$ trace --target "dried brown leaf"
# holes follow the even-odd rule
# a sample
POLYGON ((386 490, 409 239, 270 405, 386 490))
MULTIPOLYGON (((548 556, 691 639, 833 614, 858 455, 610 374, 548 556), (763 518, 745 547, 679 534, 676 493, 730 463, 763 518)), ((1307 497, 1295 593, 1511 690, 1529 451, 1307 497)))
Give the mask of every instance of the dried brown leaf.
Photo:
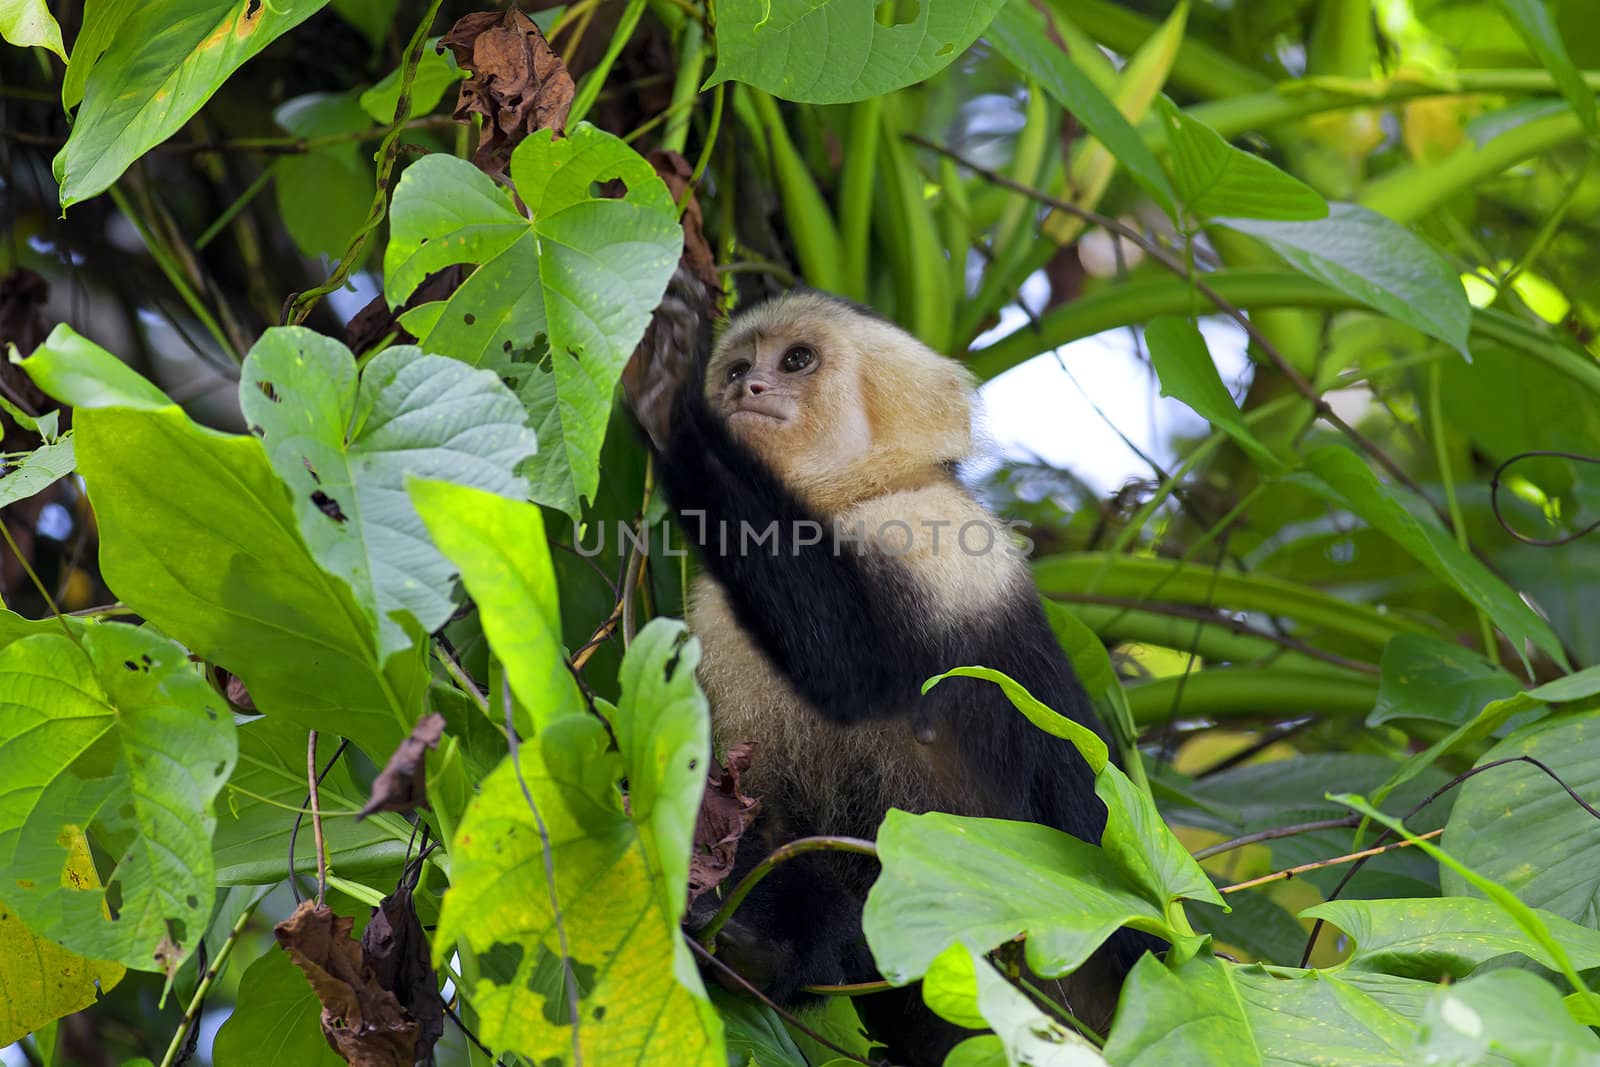
POLYGON ((472 162, 491 175, 505 175, 513 148, 531 133, 546 128, 562 133, 574 95, 574 83, 561 58, 556 55, 535 23, 514 6, 503 12, 477 12, 461 18, 441 39, 439 48, 450 47, 459 65, 471 75, 461 83, 453 118, 466 123, 474 113, 484 116, 480 137, 472 162))
POLYGON ((444 1030, 444 1003, 440 994, 437 976, 431 965, 429 945, 416 911, 411 887, 403 883, 395 893, 384 898, 364 929, 360 944, 366 961, 378 984, 392 993, 418 1024, 416 1063, 425 1063, 444 1030))
POLYGON ((437 713, 428 713, 420 718, 407 738, 401 742, 374 781, 370 797, 357 816, 357 821, 380 811, 406 812, 427 804, 425 776, 425 752, 437 747, 445 726, 445 718, 437 713))
POLYGON ((739 785, 739 776, 749 768, 756 744, 743 742, 731 747, 725 755, 727 762, 725 766, 713 759, 693 838, 688 885, 690 902, 719 885, 732 873, 739 840, 753 822, 760 808, 760 799, 743 795, 739 785))
POLYGON ((307 899, 289 918, 275 925, 274 936, 307 978, 322 1007, 321 1027, 330 1047, 354 1067, 414 1067, 418 1045, 418 1024, 390 991, 379 984, 371 968, 365 962, 361 946, 349 937, 354 918, 335 915, 330 909, 307 899))

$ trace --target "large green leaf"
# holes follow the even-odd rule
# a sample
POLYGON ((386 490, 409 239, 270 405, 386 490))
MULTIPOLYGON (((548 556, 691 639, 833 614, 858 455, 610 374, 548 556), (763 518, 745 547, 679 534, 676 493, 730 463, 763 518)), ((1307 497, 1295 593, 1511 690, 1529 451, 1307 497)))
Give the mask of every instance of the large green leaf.
POLYGON ((455 609, 455 569, 434 546, 405 492, 407 477, 438 479, 522 500, 527 484, 514 471, 537 447, 522 406, 494 374, 409 346, 389 347, 365 365, 358 378, 354 357, 342 343, 297 326, 269 329, 246 358, 241 377, 239 402, 253 430, 262 434, 273 468, 289 487, 301 535, 323 567, 347 581, 371 621, 381 660, 413 643, 400 615, 406 613, 429 634, 444 624, 455 609))
MULTIPOLYGON (((1346 932, 1356 947, 1343 966, 1427 980, 1464 977, 1481 963, 1509 953, 1521 954, 1554 970, 1558 962, 1499 905, 1481 898, 1454 896, 1437 898, 1370 900, 1338 900, 1319 904, 1301 913, 1304 917, 1324 919, 1346 932)), ((1580 971, 1600 965, 1600 932, 1544 911, 1540 917, 1580 971)))
POLYGON ((440 482, 412 481, 410 496, 438 547, 458 569, 462 580, 475 602, 485 635, 503 664, 513 694, 530 715, 534 733, 556 718, 583 712, 584 705, 565 663, 558 592, 540 508, 478 490, 440 482))
MULTIPOLYGON (((1576 803, 1557 782, 1529 763, 1514 763, 1478 774, 1463 785, 1446 829, 1445 842, 1458 861, 1515 893, 1525 903, 1590 927, 1600 927, 1600 823, 1576 803)), ((1518 732, 1486 752, 1480 764, 1524 754, 1546 765, 1580 796, 1592 800, 1600 795, 1600 712, 1592 711, 1547 720, 1518 732)), ((1477 895, 1477 891, 1455 872, 1442 871, 1442 885, 1449 893, 1477 895)))
POLYGON ((0 5, 0 37, 18 47, 37 46, 47 48, 65 61, 67 57, 59 25, 49 11, 45 0, 4 0, 0 5))
POLYGON ((1163 316, 1151 320, 1146 327, 1145 336, 1152 363, 1160 381, 1162 395, 1176 397, 1233 439, 1266 474, 1280 473, 1285 464, 1251 433, 1222 381, 1205 340, 1194 320, 1163 316))
POLYGON ((370 624, 347 585, 318 566, 298 532, 288 492, 271 468, 261 443, 253 437, 221 434, 200 427, 114 357, 62 327, 23 366, 46 391, 74 407, 78 460, 100 528, 102 574, 118 598, 197 654, 242 677, 257 707, 306 727, 349 736, 376 758, 385 758, 419 715, 427 675, 422 650, 397 656, 380 666, 370 624))
POLYGON ((1535 975, 1519 970, 1507 969, 1476 976, 1465 981, 1440 987, 1430 999, 1421 1021, 1414 1062, 1451 1067, 1469 1067, 1489 1063, 1509 1063, 1517 1067, 1595 1067, 1600 1064, 1600 1037, 1575 1021, 1555 989, 1535 975))
POLYGON ((1433 246, 1401 225, 1362 206, 1346 203, 1331 203, 1326 218, 1309 221, 1270 221, 1254 218, 1225 218, 1217 220, 1225 226, 1263 241, 1289 265, 1376 310, 1466 353, 1472 312, 1458 274, 1433 246))
POLYGON ((893 14, 881 21, 875 15, 878 5, 857 0, 723 0, 716 7, 717 66, 705 88, 730 80, 746 82, 784 99, 819 104, 843 103, 887 94, 931 76, 955 60, 983 31, 1005 0, 920 0, 912 5, 889 4, 884 10, 893 14))
POLYGON ((385 295, 392 306, 401 303, 433 271, 462 262, 480 265, 443 305, 426 305, 405 319, 424 349, 480 365, 495 365, 544 338, 551 375, 536 375, 554 394, 538 409, 539 454, 530 471, 534 499, 579 517, 582 497, 592 497, 598 482, 598 458, 617 380, 677 264, 683 235, 671 195, 649 164, 619 139, 582 122, 558 141, 545 129, 524 140, 512 154, 511 175, 527 213, 519 211, 510 193, 466 161, 443 155, 428 156, 407 169, 395 191, 391 239, 385 254, 385 295), (619 179, 627 189, 621 198, 597 197, 593 187, 619 179))
MULTIPOLYGON (((302 809, 307 799, 306 764, 307 734, 306 729, 273 714, 240 726, 238 763, 225 788, 226 801, 218 815, 212 846, 219 885, 274 885, 289 875, 289 841, 296 821, 291 809, 302 809)), ((398 870, 407 857, 413 828, 397 813, 378 813, 358 823, 347 815, 366 803, 367 793, 355 785, 342 759, 320 780, 319 795, 325 818, 323 833, 328 864, 346 878, 398 870)), ((314 873, 317 867, 314 838, 303 825, 296 841, 294 870, 314 873)))
POLYGON ((1455 541, 1430 514, 1416 514, 1404 507, 1393 490, 1381 484, 1364 462, 1352 450, 1335 444, 1312 450, 1304 464, 1315 478, 1307 478, 1301 483, 1345 507, 1393 539, 1427 569, 1480 610, 1520 649, 1527 640, 1563 665, 1567 660, 1560 642, 1547 623, 1528 607, 1509 587, 1455 541))
POLYGON ((1023 0, 1012 0, 995 17, 986 38, 1010 61, 1039 84, 1109 150, 1110 154, 1150 193, 1170 216, 1175 213, 1176 195, 1164 171, 1144 141, 1118 109, 1056 43, 1039 13, 1023 0))
POLYGON ((938 1014, 957 1025, 973 1029, 992 1029, 1000 1041, 1000 1054, 991 1061, 998 1067, 1103 1067, 1106 1063, 1096 1047, 1052 1016, 1002 976, 983 954, 959 944, 951 946, 933 962, 923 982, 923 998, 938 1014))
POLYGON ((320 1026, 321 1006, 313 990, 287 953, 272 945, 243 972, 233 1008, 216 1035, 212 1058, 215 1067, 340 1067, 344 1062, 329 1046, 320 1026))
MULTIPOLYGON (((1358 984, 1317 971, 1289 972, 1292 977, 1279 977, 1259 965, 1238 966, 1202 954, 1171 968, 1148 954, 1135 965, 1124 987, 1116 1018, 1104 1050, 1107 1060, 1122 1067, 1298 1067, 1308 1064, 1360 1065, 1364 1067, 1411 1067, 1418 1062, 1410 1051, 1416 1031, 1414 1023, 1358 984)), ((1390 978, 1379 987, 1407 987, 1425 996, 1431 986, 1390 978)))
POLYGON ((1329 204, 1309 186, 1260 157, 1231 145, 1214 130, 1183 112, 1164 97, 1156 102, 1168 135, 1172 181, 1186 210, 1198 220, 1229 216, 1268 220, 1317 220, 1329 215, 1329 204))
POLYGON ((956 942, 982 953, 1025 933, 1028 965, 1041 976, 1056 977, 1076 969, 1116 928, 1130 923, 1169 936, 1163 911, 1103 850, 1056 830, 1036 824, 964 817, 935 812, 917 815, 891 809, 880 828, 876 841, 883 870, 867 897, 862 924, 881 974, 899 985, 921 977, 939 954, 956 942))
POLYGON ((210 842, 214 821, 211 803, 232 769, 236 753, 235 728, 226 704, 191 665, 185 649, 151 632, 121 623, 74 627, 75 637, 43 632, 0 649, 0 777, 7 785, 0 797, 0 878, 6 901, 30 928, 85 956, 172 975, 206 929, 216 888, 210 842), (106 887, 82 887, 67 875, 74 834, 84 828, 114 856, 106 887))
MULTIPOLYGON (((112 37, 95 43, 105 48, 103 54, 84 53, 81 58, 92 67, 82 83, 82 101, 69 138, 53 162, 62 209, 102 192, 139 156, 177 131, 238 67, 323 6, 328 0, 147 0, 124 11, 112 37)), ((73 63, 78 63, 80 48, 75 48, 73 63)))
MULTIPOLYGON (((613 753, 605 726, 590 714, 561 717, 492 772, 468 808, 451 849, 452 875, 434 942, 436 958, 448 958, 461 938, 479 952, 516 960, 508 975, 484 975, 472 995, 483 1040, 496 1049, 513 1050, 535 1062, 564 1062, 577 1051, 585 1062, 622 1065, 666 1063, 723 1067, 722 1033, 679 928, 688 843, 704 778, 710 731, 703 700, 689 696, 699 647, 683 638, 682 624, 659 619, 641 633, 630 650, 623 674, 634 682, 613 714, 622 752, 613 753), (577 1015, 571 1014, 564 974, 569 970, 577 985, 577 1015), (629 783, 626 807, 618 783, 629 783)), ((519 650, 496 648, 512 671, 519 650)))

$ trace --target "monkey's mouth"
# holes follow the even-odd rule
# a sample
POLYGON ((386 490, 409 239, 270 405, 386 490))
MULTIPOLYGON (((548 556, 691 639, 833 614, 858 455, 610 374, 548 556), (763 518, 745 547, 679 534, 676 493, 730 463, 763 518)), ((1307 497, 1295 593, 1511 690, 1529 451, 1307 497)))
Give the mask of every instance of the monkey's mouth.
POLYGON ((768 401, 749 399, 740 403, 729 415, 730 422, 736 420, 754 426, 761 425, 765 426, 779 425, 788 421, 793 413, 792 405, 779 401, 768 401))

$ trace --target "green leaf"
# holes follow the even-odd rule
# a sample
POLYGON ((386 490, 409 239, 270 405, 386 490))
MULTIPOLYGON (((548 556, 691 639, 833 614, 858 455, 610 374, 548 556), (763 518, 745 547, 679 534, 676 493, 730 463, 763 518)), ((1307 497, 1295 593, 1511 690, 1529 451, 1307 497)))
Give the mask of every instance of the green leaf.
POLYGON ((18 47, 40 46, 53 52, 65 62, 67 56, 59 25, 49 11, 44 0, 5 0, 0 5, 0 37, 18 47))
POLYGON ((903 984, 921 977, 939 954, 956 942, 982 953, 1025 933, 1027 964, 1042 977, 1058 977, 1075 969, 1119 927, 1131 923, 1144 930, 1169 936, 1162 909, 1098 848, 1052 828, 1036 824, 955 816, 938 812, 916 815, 891 809, 879 829, 877 843, 882 872, 870 891, 863 913, 863 927, 880 971, 891 982, 903 984))
POLYGON ((385 294, 391 305, 400 304, 431 272, 462 261, 480 265, 438 311, 419 342, 424 349, 480 365, 502 363, 512 351, 528 349, 545 338, 556 400, 536 417, 541 449, 529 472, 535 499, 579 519, 582 497, 592 497, 598 484, 598 462, 616 383, 676 267, 683 243, 672 196, 647 162, 620 140, 583 122, 556 141, 549 130, 533 134, 516 148, 509 168, 528 216, 518 211, 509 192, 466 161, 443 155, 428 156, 406 169, 395 193, 391 239, 385 254, 385 294), (596 197, 592 187, 615 179, 623 181, 627 192, 619 199, 596 197))
MULTIPOLYGON (((227 784, 212 844, 219 885, 274 885, 289 875, 289 843, 295 819, 284 808, 301 809, 306 803, 306 729, 273 714, 240 725, 238 765, 227 784)), ((359 810, 368 797, 353 781, 343 759, 321 780, 319 795, 325 816, 324 835, 329 866, 348 877, 398 870, 407 857, 412 828, 396 813, 378 813, 358 823, 347 814, 359 810)), ((303 825, 296 841, 294 870, 301 873, 316 872, 315 842, 303 825)))
POLYGON ((708 992, 724 1024, 729 1063, 740 1065, 755 1064, 759 1067, 808 1067, 808 1061, 786 1030, 782 1020, 771 1008, 748 996, 735 995, 713 985, 708 992))
POLYGON ((1297 270, 1394 319, 1439 340, 1466 355, 1472 311, 1458 274, 1430 244, 1394 221, 1353 203, 1329 204, 1327 218, 1314 221, 1259 221, 1249 218, 1227 218, 1217 220, 1229 228, 1261 240, 1297 270))
POLYGON ((1506 698, 1519 691, 1517 680, 1460 645, 1421 635, 1397 635, 1384 649, 1381 664, 1382 673, 1377 703, 1367 722, 1374 726, 1394 719, 1419 719, 1457 725, 1470 720, 1490 702, 1506 698))
POLYGON ((62 85, 62 100, 64 109, 70 111, 82 100, 85 82, 91 70, 114 40, 122 24, 141 4, 143 0, 85 0, 81 29, 75 41, 62 85))
MULTIPOLYGON (((102 993, 111 991, 126 974, 120 963, 87 959, 28 929, 19 915, 0 898, 0 986, 7 994, 0 1002, 0 1042, 12 1043, 64 1016, 91 1007, 102 993)), ((98 887, 99 881, 87 841, 81 832, 67 835, 69 853, 62 872, 73 884, 98 887)))
POLYGON ((93 66, 83 83, 82 101, 69 138, 53 162, 62 209, 98 194, 114 182, 135 159, 179 130, 238 67, 323 6, 328 0, 146 0, 122 14, 113 36, 104 41, 104 54, 84 56, 93 66))
POLYGON ((331 1050, 320 1025, 321 1005, 301 971, 294 964, 287 953, 273 945, 249 965, 241 977, 234 1006, 215 1037, 212 1061, 215 1067, 340 1067, 345 1062, 331 1050))
POLYGON ((1312 476, 1299 482, 1346 508, 1389 536, 1428 570, 1488 616, 1517 649, 1527 640, 1565 666, 1566 657, 1560 642, 1547 623, 1529 608, 1517 594, 1456 542, 1430 514, 1415 514, 1400 504, 1395 490, 1380 483, 1363 461, 1349 449, 1337 444, 1317 448, 1305 457, 1305 466, 1312 476))
POLYGON ((1142 138, 1113 103, 1053 41, 1042 17, 1027 3, 1015 0, 998 11, 986 38, 1019 69, 1040 84, 1052 98, 1076 118, 1171 216, 1175 215, 1176 196, 1166 174, 1142 138))
POLYGON ((1547 0, 1497 0, 1497 5, 1522 37, 1533 54, 1548 71, 1565 99, 1591 134, 1600 132, 1600 123, 1597 119, 1595 92, 1587 83, 1570 57, 1547 0))
POLYGON ((1194 320, 1163 315, 1152 320, 1146 325, 1145 336, 1151 359, 1160 381, 1162 396, 1176 397, 1229 436, 1251 457, 1264 473, 1271 475, 1284 471, 1284 463, 1250 432, 1233 400, 1220 378, 1206 342, 1194 320))
POLYGON ((347 585, 318 567, 298 532, 288 492, 272 469, 258 439, 204 430, 113 356, 72 334, 60 345, 61 329, 22 365, 43 389, 75 408, 75 446, 101 534, 101 568, 108 585, 123 602, 203 658, 241 676, 258 708, 306 727, 348 736, 380 760, 386 757, 420 713, 427 675, 422 653, 397 656, 380 668, 371 626, 347 585))
POLYGON ((400 617, 405 612, 428 634, 442 626, 453 613, 455 569, 434 546, 405 493, 409 477, 438 479, 521 500, 527 484, 513 472, 537 447, 521 405, 494 374, 407 345, 387 348, 363 367, 358 384, 355 358, 342 343, 297 326, 269 329, 248 354, 241 373, 240 404, 247 421, 262 436, 274 469, 290 490, 301 535, 324 568, 348 582, 372 623, 381 662, 413 642, 400 617))
MULTIPOLYGON (((1417 1062, 1411 1051, 1416 1025, 1362 984, 1320 972, 1232 965, 1203 954, 1170 969, 1148 954, 1135 966, 1125 984, 1115 1021, 1103 1052, 1107 1060, 1122 1067, 1298 1067, 1308 1064, 1359 1064, 1363 1067, 1413 1067, 1417 1062)), ((1404 990, 1420 1000, 1433 986, 1390 978, 1378 988, 1404 990)))
POLYGON ((1033 697, 1022 685, 1001 672, 985 667, 958 667, 930 679, 921 687, 924 694, 944 678, 961 677, 990 681, 999 686, 1013 705, 1039 729, 1072 743, 1084 758, 1091 772, 1098 775, 1109 764, 1109 753, 1105 742, 1092 730, 1058 713, 1033 697))
POLYGON ((35 495, 72 472, 76 463, 74 447, 70 432, 57 442, 42 445, 29 453, 0 479, 0 507, 4 507, 35 495))
MULTIPOLYGON (((366 38, 376 47, 383 42, 393 22, 399 0, 331 0, 330 9, 361 31, 366 38)), ((390 114, 380 121, 388 122, 393 118, 392 108, 390 114)), ((433 42, 429 41, 430 52, 433 42)))
POLYGON ((1558 991, 1530 972, 1507 969, 1477 976, 1462 982, 1440 987, 1429 1000, 1417 1038, 1414 1062, 1456 1067, 1508 1062, 1518 1067, 1593 1067, 1600 1062, 1600 1037, 1571 1018, 1558 991))
POLYGON ((1329 204, 1311 187, 1258 156, 1232 146, 1215 130, 1181 111, 1163 96, 1156 103, 1168 136, 1172 181, 1185 208, 1198 219, 1232 216, 1270 220, 1320 220, 1329 214, 1329 204))
POLYGON ((236 753, 235 728, 226 704, 191 665, 186 651, 170 640, 129 624, 109 623, 76 627, 77 641, 49 632, 25 638, 0 649, 0 779, 8 784, 0 800, 0 878, 9 904, 33 930, 84 956, 173 975, 206 929, 216 888, 210 842, 215 823, 211 803, 232 769, 236 753), (82 887, 67 876, 74 835, 86 828, 99 844, 114 851, 106 887, 82 887))
POLYGON ((995 1063, 1018 1067, 1104 1067, 1106 1062, 1094 1046, 1034 1003, 1030 998, 1006 980, 982 954, 956 943, 935 959, 923 981, 923 998, 943 1018, 968 1029, 992 1029, 1000 1039, 1002 1055, 995 1063))
POLYGON ((1096 633, 1083 623, 1071 609, 1053 600, 1043 600, 1042 605, 1057 640, 1067 654, 1077 677, 1101 718, 1113 731, 1126 754, 1136 746, 1138 732, 1120 680, 1117 676, 1106 648, 1096 633))
MULTIPOLYGON (((352 235, 365 223, 373 201, 375 173, 370 151, 364 151, 357 140, 348 140, 281 157, 274 163, 276 200, 282 220, 297 248, 309 257, 324 255, 335 260, 342 256, 352 235)), ((299 138, 313 138, 357 132, 372 128, 372 123, 351 94, 313 93, 293 98, 277 108, 273 116, 278 125, 299 138)))
MULTIPOLYGON (((1457 859, 1485 877, 1503 885, 1526 904, 1593 927, 1600 913, 1600 883, 1593 875, 1600 867, 1600 821, 1577 805, 1562 787, 1535 766, 1516 762, 1481 773, 1463 784, 1448 824, 1446 839, 1457 859)), ((1485 753, 1479 764, 1526 754, 1546 765, 1580 796, 1590 800, 1600 796, 1600 711, 1553 718, 1517 732, 1485 753)), ((1476 893, 1459 874, 1444 870, 1441 886, 1451 894, 1476 893)))
MULTIPOLYGON (((514 696, 531 715, 535 733, 552 720, 586 711, 565 661, 557 587, 541 512, 535 505, 448 483, 413 480, 407 490, 435 543, 459 570, 463 584, 476 603, 483 630, 504 666, 514 696)), ((500 709, 491 709, 498 722, 500 709)))
MULTIPOLYGON (((1303 917, 1324 919, 1343 930, 1355 944, 1354 952, 1342 965, 1354 970, 1373 971, 1420 979, 1463 978, 1481 964, 1508 953, 1518 953, 1553 969, 1558 962, 1501 907, 1485 899, 1454 896, 1439 898, 1370 900, 1338 900, 1321 904, 1301 912, 1303 917)), ((1600 966, 1600 933, 1546 911, 1539 916, 1579 970, 1600 966)))
POLYGON ((932 76, 952 62, 980 36, 1005 0, 918 0, 913 4, 888 4, 892 25, 874 16, 881 6, 859 0, 722 0, 716 11, 717 68, 702 89, 732 80, 748 83, 784 99, 818 104, 843 103, 884 95, 932 76))
MULTIPOLYGON (((684 697, 694 684, 695 642, 680 643, 682 624, 659 619, 630 647, 623 675, 633 680, 612 720, 623 750, 609 753, 610 738, 600 721, 587 713, 558 719, 490 774, 462 820, 450 852, 453 870, 434 943, 437 958, 448 958, 461 938, 481 953, 504 952, 517 961, 509 974, 484 974, 472 996, 484 1042, 535 1061, 564 1060, 577 1047, 586 1062, 620 1065, 662 1063, 723 1067, 721 1023, 711 1006, 678 926, 690 840, 705 772, 699 762, 709 750, 709 725, 703 701, 684 697), (562 947, 578 988, 577 1017, 569 1014, 562 947), (618 785, 624 778, 630 787, 626 809, 618 785), (508 895, 508 884, 525 888, 508 895)), ((496 646, 511 672, 520 653, 496 646)))
MULTIPOLYGON (((442 53, 436 50, 438 38, 432 38, 423 48, 411 85, 411 115, 415 117, 427 115, 435 109, 446 91, 468 74, 456 64, 453 51, 446 50, 442 53)), ((393 70, 377 83, 359 94, 359 107, 376 122, 386 125, 394 121, 401 87, 403 66, 393 70)), ((383 0, 392 4, 395 0, 383 0)))

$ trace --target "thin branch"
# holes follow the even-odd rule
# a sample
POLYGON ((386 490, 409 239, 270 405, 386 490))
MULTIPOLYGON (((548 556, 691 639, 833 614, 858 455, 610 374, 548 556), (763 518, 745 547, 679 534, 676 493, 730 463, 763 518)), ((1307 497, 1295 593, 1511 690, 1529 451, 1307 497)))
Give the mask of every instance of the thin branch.
POLYGON ((1379 447, 1340 417, 1313 386, 1260 331, 1242 311, 1209 286, 1181 259, 1166 247, 1119 220, 1043 192, 969 160, 950 149, 913 133, 904 133, 904 139, 948 158, 987 181, 1098 226, 1138 246, 1155 261, 1188 283, 1220 312, 1241 326, 1256 346, 1312 407, 1316 414, 1342 433, 1378 463, 1394 478, 1418 495, 1447 523, 1449 519, 1423 491, 1420 485, 1379 447))
POLYGON ((327 877, 326 851, 320 806, 320 777, 317 766, 318 731, 311 729, 308 733, 307 752, 307 770, 308 790, 317 865, 317 888, 316 903, 319 908, 324 905, 327 877))
POLYGON ((716 936, 748 894, 758 884, 779 864, 804 854, 822 851, 840 851, 857 853, 876 859, 878 854, 874 843, 863 839, 844 836, 813 836, 795 840, 777 848, 746 875, 724 901, 721 907, 712 918, 696 935, 701 945, 708 950, 714 947, 716 936))
POLYGON ((582 1051, 579 1032, 580 1022, 579 995, 565 925, 564 915, 559 901, 549 832, 525 778, 520 762, 519 739, 515 728, 513 699, 509 682, 502 673, 501 684, 503 709, 510 758, 525 801, 533 817, 540 840, 548 898, 561 952, 564 980, 572 1028, 572 1043, 575 1067, 582 1067, 582 1051))
POLYGON ((769 1007, 795 1029, 803 1033, 813 1040, 853 1062, 872 1067, 893 1067, 888 1061, 866 1059, 837 1044, 808 1026, 791 1013, 777 1004, 763 992, 693 939, 689 938, 687 942, 691 950, 747 992, 769 1007))
POLYGON ((238 917, 213 961, 209 964, 197 985, 181 1021, 168 1046, 160 1067, 175 1067, 188 1035, 200 1018, 206 997, 255 911, 257 904, 250 904, 238 917))
POLYGON ((1583 463, 1600 464, 1600 457, 1558 450, 1531 450, 1518 453, 1508 458, 1497 467, 1490 481, 1490 502, 1494 517, 1499 525, 1509 536, 1522 543, 1537 547, 1558 547, 1580 539, 1600 528, 1600 519, 1595 520, 1573 534, 1556 539, 1539 539, 1526 536, 1512 527, 1502 513, 1500 501, 1501 478, 1508 467, 1525 459, 1542 457, 1561 458, 1583 463))
MULTIPOLYGON (((295 876, 295 852, 298 834, 304 816, 298 813, 291 828, 288 845, 288 861, 289 881, 292 897, 297 905, 302 902, 295 876)), ((315 784, 320 785, 336 764, 348 746, 349 741, 343 739, 315 779, 315 784)), ((309 790, 300 808, 306 809, 312 799, 309 790)))
MULTIPOLYGON (((1222 894, 1229 894, 1275 881, 1288 879, 1305 872, 1329 867, 1354 861, 1358 861, 1416 844, 1412 839, 1374 847, 1340 856, 1300 865, 1229 886, 1223 887, 1219 890, 1222 894)), ((1417 840, 1427 840, 1441 835, 1445 829, 1440 828, 1418 836, 1417 840)))
POLYGON ((1193 858, 1198 861, 1252 844, 1330 829, 1353 828, 1360 823, 1360 815, 1354 815, 1345 817, 1313 821, 1255 832, 1200 849, 1193 853, 1193 858))

